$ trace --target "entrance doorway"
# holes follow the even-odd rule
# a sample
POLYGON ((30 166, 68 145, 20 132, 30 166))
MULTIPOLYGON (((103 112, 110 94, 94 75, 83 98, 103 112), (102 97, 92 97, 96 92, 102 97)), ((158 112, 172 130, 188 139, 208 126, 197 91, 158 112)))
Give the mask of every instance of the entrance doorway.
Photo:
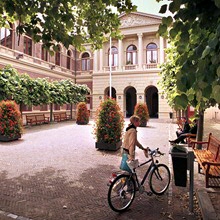
MULTIPOLYGON (((116 91, 114 87, 111 87, 112 97, 111 98, 117 99, 116 98, 116 91)), ((105 89, 105 94, 104 92, 105 96, 110 97, 110 90, 109 87, 105 89)))
POLYGON ((136 89, 134 87, 130 87, 125 91, 126 103, 126 117, 128 117, 132 116, 134 112, 134 108, 136 104, 137 100, 136 95, 136 89))
POLYGON ((155 86, 151 86, 147 88, 145 92, 146 101, 146 105, 147 104, 150 117, 151 118, 158 118, 158 90, 155 86))

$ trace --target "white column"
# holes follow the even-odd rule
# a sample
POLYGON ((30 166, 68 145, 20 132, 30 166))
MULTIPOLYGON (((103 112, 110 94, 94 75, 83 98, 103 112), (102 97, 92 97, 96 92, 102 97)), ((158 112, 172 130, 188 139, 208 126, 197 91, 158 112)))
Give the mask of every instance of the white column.
POLYGON ((118 42, 118 69, 121 70, 122 66, 123 53, 122 50, 122 40, 119 39, 118 42))
POLYGON ((93 71, 96 72, 98 71, 98 63, 97 54, 97 50, 95 50, 94 53, 93 68, 93 71))
POLYGON ((143 39, 142 38, 143 34, 141 33, 137 34, 138 36, 138 68, 141 69, 142 68, 143 60, 142 62, 143 52, 143 39))
POLYGON ((159 53, 160 59, 160 63, 161 65, 164 61, 164 40, 161 36, 160 39, 160 48, 159 53))
POLYGON ((100 49, 100 68, 99 68, 102 73, 103 70, 103 49, 100 49))

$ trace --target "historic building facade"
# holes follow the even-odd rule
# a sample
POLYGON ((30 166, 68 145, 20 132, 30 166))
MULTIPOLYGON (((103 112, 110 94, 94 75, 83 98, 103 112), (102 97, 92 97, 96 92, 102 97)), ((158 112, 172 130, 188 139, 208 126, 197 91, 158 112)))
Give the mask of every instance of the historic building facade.
MULTIPOLYGON (((21 73, 27 73, 32 77, 47 77, 51 80, 57 80, 69 78, 80 84, 85 84, 90 88, 91 92, 88 96, 88 107, 91 112, 91 117, 93 117, 95 111, 99 105, 100 101, 110 94, 110 84, 111 88, 112 97, 116 99, 120 106, 125 116, 128 117, 133 114, 134 107, 136 103, 141 102, 147 103, 151 118, 168 118, 171 110, 162 92, 158 86, 160 68, 159 67, 164 61, 166 57, 164 50, 167 46, 167 41, 157 35, 157 31, 163 17, 138 12, 134 12, 128 15, 124 14, 120 16, 121 24, 121 32, 124 38, 120 40, 112 39, 105 43, 101 50, 92 51, 90 45, 85 45, 85 51, 81 52, 76 51, 74 47, 67 49, 62 46, 64 45, 59 44, 59 50, 54 56, 50 56, 48 52, 44 50, 40 43, 34 43, 30 37, 26 36, 20 36, 20 41, 15 31, 16 24, 11 26, 11 29, 1 28, 1 33, 0 38, 1 42, 0 49, 0 69, 9 63, 21 73)), ((39 111, 46 113, 50 112, 48 106, 36 106, 31 107, 23 106, 24 113, 28 114, 39 111)), ((53 110, 62 111, 69 111, 69 105, 59 106, 55 105, 53 110)))
POLYGON ((151 117, 168 118, 170 109, 166 101, 157 84, 160 77, 159 74, 160 70, 159 66, 164 62, 165 56, 164 49, 167 45, 166 41, 162 38, 157 36, 157 32, 159 25, 161 22, 161 17, 142 13, 132 13, 128 15, 125 14, 120 16, 121 24, 121 32, 124 37, 122 40, 112 40, 111 47, 112 49, 110 54, 110 42, 105 43, 102 49, 94 53, 93 82, 93 104, 95 108, 99 105, 100 100, 109 95, 110 73, 110 60, 112 64, 111 68, 112 88, 112 97, 116 98, 121 107, 125 116, 129 116, 133 114, 134 107, 137 102, 143 102, 147 103, 149 111, 151 117))

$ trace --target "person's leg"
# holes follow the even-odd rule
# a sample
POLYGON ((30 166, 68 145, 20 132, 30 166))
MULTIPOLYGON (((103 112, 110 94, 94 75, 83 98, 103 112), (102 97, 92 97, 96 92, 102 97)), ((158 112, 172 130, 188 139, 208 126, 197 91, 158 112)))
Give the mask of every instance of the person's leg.
POLYGON ((176 132, 177 139, 180 135, 179 132, 179 130, 176 131, 176 132))
POLYGON ((186 137, 183 133, 182 135, 181 135, 176 139, 172 141, 170 141, 168 142, 174 143, 178 143, 183 142, 186 137))
POLYGON ((179 136, 175 141, 175 143, 185 142, 184 141, 184 139, 187 137, 185 136, 183 134, 179 136))

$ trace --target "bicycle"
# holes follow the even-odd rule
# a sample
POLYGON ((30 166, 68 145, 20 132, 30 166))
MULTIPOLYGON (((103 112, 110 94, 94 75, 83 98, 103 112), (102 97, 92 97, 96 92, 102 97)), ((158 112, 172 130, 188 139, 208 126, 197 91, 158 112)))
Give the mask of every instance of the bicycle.
POLYGON ((134 168, 132 173, 124 172, 126 173, 118 174, 113 173, 113 178, 109 187, 108 194, 108 203, 110 207, 113 211, 120 212, 124 211, 130 207, 135 197, 136 191, 142 194, 144 192, 144 183, 149 175, 149 184, 151 192, 147 192, 148 195, 152 195, 152 193, 157 195, 161 195, 165 193, 169 187, 171 176, 169 168, 164 164, 160 163, 154 158, 164 155, 164 153, 161 153, 158 148, 154 150, 149 150, 149 158, 146 162, 139 164, 137 168, 144 166, 146 164, 151 163, 147 170, 142 180, 140 182, 136 172, 136 168, 134 168))

